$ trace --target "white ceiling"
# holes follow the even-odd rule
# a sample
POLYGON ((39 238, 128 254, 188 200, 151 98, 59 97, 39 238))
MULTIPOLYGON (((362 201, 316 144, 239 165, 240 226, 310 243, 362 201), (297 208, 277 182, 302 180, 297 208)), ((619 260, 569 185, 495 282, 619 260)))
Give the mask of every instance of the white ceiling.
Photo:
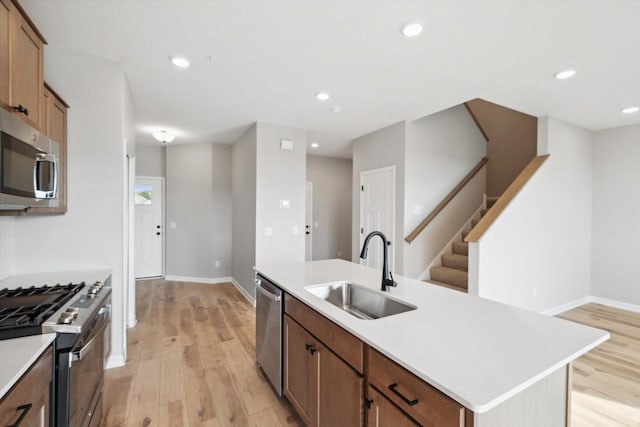
POLYGON ((317 154, 344 157, 351 157, 349 140, 405 119, 415 119, 478 97, 537 116, 551 115, 595 131, 640 122, 640 114, 621 115, 621 108, 640 104, 640 1, 613 0, 591 1, 498 1, 252 0, 156 0, 21 0, 22 5, 53 47, 94 55, 122 63, 136 101, 137 143, 154 143, 148 131, 168 128, 179 136, 174 143, 203 142, 232 143, 252 122, 261 121, 307 129, 311 140, 320 143, 317 154), (424 33, 416 39, 405 39, 398 30, 402 22, 420 17, 427 24, 424 33), (176 69, 169 61, 169 55, 185 55, 193 61, 188 70, 176 69), (579 73, 569 81, 556 81, 551 75, 565 68, 575 68, 579 73), (323 104, 315 99, 315 92, 329 90, 332 98, 323 104), (342 114, 329 111, 332 105, 343 106, 342 114))

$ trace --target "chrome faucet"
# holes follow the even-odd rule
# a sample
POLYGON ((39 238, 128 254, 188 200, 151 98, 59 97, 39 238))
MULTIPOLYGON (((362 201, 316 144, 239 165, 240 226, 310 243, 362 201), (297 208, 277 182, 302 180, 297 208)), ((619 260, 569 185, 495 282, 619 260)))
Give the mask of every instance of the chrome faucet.
POLYGON ((383 233, 379 231, 374 231, 369 233, 365 239, 360 255, 360 259, 366 259, 368 250, 369 240, 374 236, 378 236, 382 239, 383 243, 383 266, 382 277, 381 290, 386 292, 390 289, 387 288, 397 286, 397 283, 393 280, 393 276, 389 270, 388 261, 388 246, 389 242, 383 233))

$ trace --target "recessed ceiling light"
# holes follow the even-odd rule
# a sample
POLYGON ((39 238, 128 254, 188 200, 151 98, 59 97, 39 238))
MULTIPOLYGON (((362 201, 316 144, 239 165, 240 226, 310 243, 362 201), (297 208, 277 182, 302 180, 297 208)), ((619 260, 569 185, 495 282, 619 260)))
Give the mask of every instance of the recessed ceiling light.
POLYGON ((174 135, 169 132, 165 130, 160 130, 162 131, 153 132, 152 134, 154 138, 160 142, 161 142, 166 144, 171 142, 175 139, 175 135, 174 135))
POLYGON ((330 94, 326 92, 319 92, 316 94, 316 98, 320 101, 325 101, 329 99, 330 98, 330 94))
POLYGON ((561 80, 568 79, 572 77, 576 74, 576 71, 572 69, 567 69, 569 70, 564 70, 555 74, 554 77, 557 79, 561 80))
POLYGON ((423 30, 423 25, 421 21, 413 20, 414 21, 409 21, 402 24, 400 28, 402 34, 407 37, 415 37, 419 35, 423 30))
POLYGON ((342 112, 342 107, 340 106, 332 106, 330 110, 335 113, 339 113, 342 112))
POLYGON ((182 68, 187 68, 191 65, 190 64, 189 60, 183 57, 179 57, 173 56, 174 57, 170 57, 171 62, 177 67, 182 68))
POLYGON ((631 107, 624 108, 622 111, 623 114, 632 114, 637 112, 640 111, 640 107, 636 106, 629 106, 631 107))
POLYGON ((319 146, 320 145, 316 142, 312 142, 314 143, 311 143, 311 147, 314 148, 318 148, 319 146))

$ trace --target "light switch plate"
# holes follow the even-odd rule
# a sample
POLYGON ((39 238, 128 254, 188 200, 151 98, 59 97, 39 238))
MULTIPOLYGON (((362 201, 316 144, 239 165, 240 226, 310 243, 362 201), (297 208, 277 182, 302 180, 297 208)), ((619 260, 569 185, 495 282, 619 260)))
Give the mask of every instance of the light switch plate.
POLYGON ((285 139, 281 139, 280 142, 280 148, 283 150, 293 150, 293 141, 291 140, 285 139))
POLYGON ((268 227, 264 229, 265 236, 272 236, 273 234, 273 228, 269 227, 268 227))
POLYGON ((170 222, 169 227, 170 225, 170 229, 176 229, 177 227, 177 226, 176 222, 170 222))
POLYGON ((288 200, 280 200, 280 207, 283 208, 287 209, 290 208, 290 201, 288 200))

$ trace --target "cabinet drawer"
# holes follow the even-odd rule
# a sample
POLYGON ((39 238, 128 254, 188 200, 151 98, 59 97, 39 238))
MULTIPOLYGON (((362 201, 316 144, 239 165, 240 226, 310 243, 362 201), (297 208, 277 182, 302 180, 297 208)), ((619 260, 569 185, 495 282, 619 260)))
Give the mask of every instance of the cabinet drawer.
POLYGON ((52 379, 52 350, 50 346, 45 352, 29 369, 0 402, 0 425, 4 426, 13 425, 18 421, 24 412, 24 415, 19 426, 24 427, 49 426, 49 385, 52 379))
POLYGON ((369 382, 379 390, 400 408, 421 424, 430 427, 465 427, 465 408, 394 362, 375 350, 368 348, 368 370, 369 382))
POLYGON ((321 341, 335 353, 359 373, 363 374, 364 345, 360 340, 326 318, 288 294, 285 294, 285 312, 295 320, 313 335, 321 341))

